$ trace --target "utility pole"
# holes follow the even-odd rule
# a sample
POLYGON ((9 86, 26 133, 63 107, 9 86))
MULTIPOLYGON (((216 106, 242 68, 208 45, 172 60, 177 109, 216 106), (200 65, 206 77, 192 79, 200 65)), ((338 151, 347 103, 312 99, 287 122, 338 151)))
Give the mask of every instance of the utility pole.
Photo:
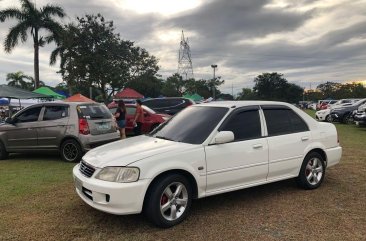
POLYGON ((212 88, 212 93, 213 97, 212 95, 213 100, 215 100, 215 87, 214 85, 216 77, 215 78, 215 73, 217 66, 216 64, 212 64, 211 66, 213 69, 213 73, 212 88))

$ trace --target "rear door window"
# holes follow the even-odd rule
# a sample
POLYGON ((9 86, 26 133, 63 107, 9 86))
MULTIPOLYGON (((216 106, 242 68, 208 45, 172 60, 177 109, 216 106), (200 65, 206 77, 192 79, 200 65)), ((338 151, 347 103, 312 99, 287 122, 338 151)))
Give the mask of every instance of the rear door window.
POLYGON ((68 115, 68 107, 66 106, 46 106, 45 109, 43 116, 43 120, 46 121, 51 120, 55 120, 67 117, 68 115))
POLYGON ((264 114, 265 116, 268 133, 269 136, 281 135, 300 132, 307 131, 309 130, 307 125, 302 118, 297 115, 293 110, 288 109, 284 107, 275 108, 267 107, 263 107, 264 114))
POLYGON ((95 120, 96 119, 107 119, 112 118, 112 115, 106 106, 102 105, 94 104, 91 104, 87 105, 79 105, 77 108, 78 112, 80 117, 87 119, 95 120))

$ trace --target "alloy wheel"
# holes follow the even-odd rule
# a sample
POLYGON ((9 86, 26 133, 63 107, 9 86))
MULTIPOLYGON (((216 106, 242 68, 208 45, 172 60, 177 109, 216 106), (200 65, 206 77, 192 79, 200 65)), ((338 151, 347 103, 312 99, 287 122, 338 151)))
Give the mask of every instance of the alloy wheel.
POLYGON ((308 182, 312 185, 316 185, 321 181, 323 174, 323 166, 321 162, 322 161, 317 158, 311 158, 307 164, 305 171, 305 175, 308 182))
POLYGON ((160 210, 163 217, 167 220, 172 221, 176 220, 180 217, 182 216, 185 211, 188 204, 188 193, 186 188, 185 185, 179 182, 174 182, 166 187, 160 198, 160 210))

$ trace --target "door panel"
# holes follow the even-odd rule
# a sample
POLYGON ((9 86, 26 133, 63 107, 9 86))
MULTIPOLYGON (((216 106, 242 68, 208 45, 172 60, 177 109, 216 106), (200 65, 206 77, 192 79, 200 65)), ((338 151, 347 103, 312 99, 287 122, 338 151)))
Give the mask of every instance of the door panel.
POLYGON ((37 130, 36 130, 38 126, 37 122, 30 122, 26 123, 18 123, 14 125, 15 126, 8 129, 10 130, 7 130, 7 146, 8 150, 17 150, 30 149, 37 148, 37 130))
POLYGON ((297 176, 302 163, 304 152, 309 142, 310 138, 310 132, 304 132, 300 133, 294 133, 290 134, 271 137, 268 137, 269 153, 269 167, 268 180, 282 179, 288 176, 297 176))
POLYGON ((214 192, 225 189, 233 188, 237 187, 265 181, 268 173, 268 146, 266 138, 260 138, 262 139, 249 140, 217 145, 208 146, 205 148, 207 163, 207 192, 214 192))

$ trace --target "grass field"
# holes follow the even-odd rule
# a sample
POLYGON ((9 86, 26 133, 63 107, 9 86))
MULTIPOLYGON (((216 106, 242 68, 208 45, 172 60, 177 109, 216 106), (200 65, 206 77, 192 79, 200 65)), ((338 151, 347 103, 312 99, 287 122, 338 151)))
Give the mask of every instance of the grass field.
POLYGON ((181 224, 165 231, 151 226, 142 215, 118 216, 102 213, 84 204, 76 194, 73 186, 71 170, 75 164, 63 163, 57 155, 11 155, 9 160, 0 162, 0 240, 240 240, 366 240, 366 128, 359 128, 355 126, 337 125, 340 140, 344 153, 340 164, 328 169, 322 187, 312 191, 307 191, 297 188, 293 180, 285 181, 211 197, 194 201, 189 218, 181 224))

